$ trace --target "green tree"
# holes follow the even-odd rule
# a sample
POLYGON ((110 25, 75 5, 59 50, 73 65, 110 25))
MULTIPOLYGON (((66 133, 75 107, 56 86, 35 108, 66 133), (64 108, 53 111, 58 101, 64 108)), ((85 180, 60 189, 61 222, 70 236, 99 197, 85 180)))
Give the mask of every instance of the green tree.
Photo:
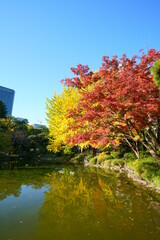
POLYGON ((12 145, 11 139, 12 135, 12 121, 11 117, 8 117, 4 118, 0 118, 0 153, 3 154, 10 154, 12 151, 13 150, 12 145))
POLYGON ((153 79, 155 83, 159 88, 160 86, 160 59, 156 61, 151 70, 152 70, 153 75, 153 79))
POLYGON ((47 151, 48 139, 49 130, 48 129, 46 126, 41 126, 37 129, 36 129, 31 125, 29 125, 28 128, 28 138, 30 149, 31 150, 35 152, 38 150, 39 152, 43 153, 47 151))
POLYGON ((7 114, 6 106, 5 105, 3 101, 1 99, 0 101, 0 118, 5 118, 7 114))
POLYGON ((13 152, 17 154, 21 154, 25 152, 29 152, 28 134, 28 121, 25 119, 22 121, 17 120, 16 118, 12 118, 12 137, 11 137, 13 148, 13 152))

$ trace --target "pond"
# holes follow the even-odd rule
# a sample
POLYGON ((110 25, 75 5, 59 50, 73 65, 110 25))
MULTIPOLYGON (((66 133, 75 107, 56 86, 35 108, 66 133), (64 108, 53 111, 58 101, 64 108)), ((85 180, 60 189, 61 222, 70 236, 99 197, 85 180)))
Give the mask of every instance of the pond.
POLYGON ((160 239, 160 196, 154 193, 134 185, 132 181, 128 180, 125 176, 115 173, 93 168, 79 166, 59 165, 32 167, 28 166, 10 170, 0 170, 0 240, 7 240, 68 240, 72 239, 79 240, 94 239, 92 240, 111 239, 125 240, 140 239, 160 239))

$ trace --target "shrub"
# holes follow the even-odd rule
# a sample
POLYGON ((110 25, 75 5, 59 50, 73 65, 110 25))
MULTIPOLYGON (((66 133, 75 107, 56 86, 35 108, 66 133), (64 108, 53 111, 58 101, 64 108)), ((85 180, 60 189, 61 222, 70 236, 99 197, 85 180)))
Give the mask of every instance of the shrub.
POLYGON ((79 163, 83 161, 84 159, 84 155, 81 153, 77 155, 71 159, 72 162, 79 163))
POLYGON ((138 174, 138 175, 142 175, 140 174, 144 171, 143 166, 143 162, 139 159, 136 160, 132 162, 129 162, 128 165, 135 170, 138 174))
POLYGON ((103 162, 103 166, 106 167, 110 167, 111 165, 111 160, 106 160, 103 162))
POLYGON ((154 185, 160 187, 160 173, 156 176, 154 176, 152 181, 154 182, 154 185))
POLYGON ((121 157, 121 153, 116 151, 112 151, 114 152, 111 152, 111 156, 113 159, 117 159, 121 157))
POLYGON ((103 152, 99 154, 97 158, 98 158, 99 161, 102 157, 103 159, 103 157, 105 154, 105 152, 103 152))
POLYGON ((97 157, 97 164, 100 164, 104 161, 103 158, 98 159, 97 157))
POLYGON ((90 164, 96 164, 97 162, 97 156, 93 157, 90 159, 90 164))
POLYGON ((140 158, 146 158, 151 157, 150 153, 147 151, 140 151, 140 158))
POLYGON ((159 186, 160 188, 160 168, 158 164, 154 158, 150 156, 149 157, 138 159, 134 161, 128 163, 128 166, 135 170, 138 174, 140 176, 144 179, 148 181, 153 183, 155 186, 159 186))
POLYGON ((124 160, 120 159, 116 159, 112 160, 113 167, 114 166, 123 166, 125 162, 124 160))
POLYGON ((112 155, 108 155, 104 153, 102 153, 98 155, 97 159, 97 163, 100 164, 106 160, 113 158, 110 156, 112 155))
POLYGON ((124 156, 125 159, 128 160, 135 160, 136 159, 136 155, 134 153, 130 152, 129 153, 125 153, 124 156))
POLYGON ((90 161, 90 159, 94 156, 90 154, 89 154, 87 155, 86 156, 87 160, 90 161))
POLYGON ((157 155, 160 156, 160 151, 157 150, 157 155))
POLYGON ((64 154, 67 155, 74 155, 72 153, 72 149, 70 147, 66 146, 64 148, 64 154))

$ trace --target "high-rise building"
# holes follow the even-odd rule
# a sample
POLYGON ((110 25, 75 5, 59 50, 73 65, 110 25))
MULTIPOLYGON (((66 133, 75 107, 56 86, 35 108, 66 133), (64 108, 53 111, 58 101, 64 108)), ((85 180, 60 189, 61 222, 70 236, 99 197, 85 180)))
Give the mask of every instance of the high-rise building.
POLYGON ((41 124, 34 123, 32 126, 36 129, 38 129, 42 127, 47 127, 45 125, 41 124))
POLYGON ((0 86, 0 101, 1 99, 4 103, 7 109, 7 115, 10 115, 11 117, 12 113, 13 105, 15 93, 15 91, 11 89, 0 86))

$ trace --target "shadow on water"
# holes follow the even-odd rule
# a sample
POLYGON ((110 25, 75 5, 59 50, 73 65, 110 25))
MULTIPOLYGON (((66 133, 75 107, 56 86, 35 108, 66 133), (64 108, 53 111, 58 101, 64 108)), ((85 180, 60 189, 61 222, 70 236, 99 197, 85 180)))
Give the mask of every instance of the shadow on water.
POLYGON ((68 240, 73 239, 101 239, 155 239, 159 239, 160 233, 160 200, 159 196, 151 193, 139 187, 134 186, 127 178, 116 173, 110 172, 105 172, 99 169, 91 168, 85 168, 81 166, 61 165, 54 165, 53 162, 48 164, 36 163, 32 162, 30 165, 22 164, 12 165, 10 170, 0 170, 0 225, 1 239, 7 239, 18 240, 22 239, 39 240, 64 239, 68 240))
MULTIPOLYGON (((65 164, 61 162, 56 162, 54 157, 49 157, 33 156, 15 157, 7 157, 7 158, 0 156, 0 170, 7 170, 20 169, 25 168, 23 169, 32 168, 45 168, 49 167, 48 168, 52 167, 52 165, 59 164, 65 164)), ((64 163, 67 164, 67 163, 68 162, 64 163)))

